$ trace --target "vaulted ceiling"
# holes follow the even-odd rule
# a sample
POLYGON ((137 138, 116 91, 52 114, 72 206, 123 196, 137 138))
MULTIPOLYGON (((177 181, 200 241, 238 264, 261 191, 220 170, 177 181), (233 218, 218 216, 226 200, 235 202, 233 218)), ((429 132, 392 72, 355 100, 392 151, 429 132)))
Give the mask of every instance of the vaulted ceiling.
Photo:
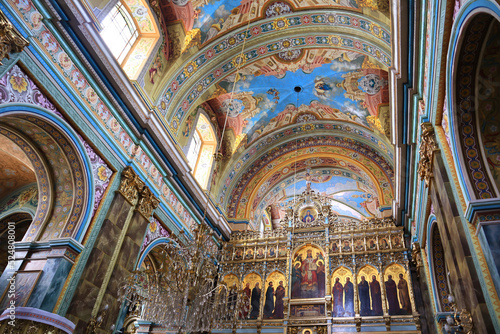
POLYGON ((157 107, 159 117, 164 121, 181 148, 186 148, 197 113, 202 112, 208 116, 222 141, 220 152, 224 155, 215 168, 209 194, 230 222, 247 221, 256 227, 263 211, 271 209, 273 219, 279 218, 287 201, 304 188, 306 179, 312 180, 312 188, 330 197, 338 214, 361 219, 390 215, 394 191, 394 149, 390 142, 391 130, 390 82, 387 71, 392 65, 389 1, 383 0, 304 0, 282 1, 246 0, 180 0, 166 1, 150 0, 149 5, 158 18, 164 37, 163 43, 145 72, 144 80, 137 83, 146 98, 157 107))

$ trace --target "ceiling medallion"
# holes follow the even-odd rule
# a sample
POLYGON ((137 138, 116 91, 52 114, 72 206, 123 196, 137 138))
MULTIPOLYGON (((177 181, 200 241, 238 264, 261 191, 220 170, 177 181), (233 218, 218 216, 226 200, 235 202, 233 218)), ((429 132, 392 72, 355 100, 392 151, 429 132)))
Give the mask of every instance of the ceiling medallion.
POLYGON ((276 30, 282 30, 288 28, 289 25, 288 20, 289 19, 283 19, 279 18, 281 19, 276 19, 272 24, 273 28, 276 30))
POLYGON ((288 50, 280 52, 277 54, 277 58, 283 61, 288 62, 294 61, 300 58, 302 54, 302 50, 300 49, 288 49, 288 50))

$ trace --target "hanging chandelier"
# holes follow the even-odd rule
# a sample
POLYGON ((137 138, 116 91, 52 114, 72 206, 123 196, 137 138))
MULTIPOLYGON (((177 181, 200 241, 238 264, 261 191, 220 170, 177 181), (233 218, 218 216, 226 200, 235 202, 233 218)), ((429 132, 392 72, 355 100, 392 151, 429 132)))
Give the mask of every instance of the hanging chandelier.
POLYGON ((222 320, 227 321, 227 314, 234 314, 237 302, 236 294, 231 291, 224 283, 219 281, 219 269, 220 249, 214 241, 214 231, 203 223, 194 229, 192 239, 184 233, 182 245, 173 239, 159 247, 160 265, 155 271, 152 267, 135 271, 125 279, 120 287, 120 299, 128 306, 128 311, 136 313, 141 319, 178 332, 197 332, 208 331, 218 325, 222 320))

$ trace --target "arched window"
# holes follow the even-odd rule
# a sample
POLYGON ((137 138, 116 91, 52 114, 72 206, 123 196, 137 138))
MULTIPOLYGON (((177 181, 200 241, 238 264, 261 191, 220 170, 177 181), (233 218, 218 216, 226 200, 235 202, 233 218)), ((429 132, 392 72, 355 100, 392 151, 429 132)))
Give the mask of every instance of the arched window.
POLYGON ((101 36, 113 55, 125 72, 130 80, 136 80, 159 39, 160 35, 156 21, 146 1, 142 0, 124 0, 118 2, 103 19, 101 23, 102 27, 101 36))
POLYGON ((211 172, 213 161, 213 156, 215 152, 217 143, 215 133, 211 124, 208 119, 204 114, 200 114, 194 131, 189 144, 187 154, 187 160, 192 170, 192 174, 203 189, 207 189, 209 179, 211 172))
POLYGON ((102 37, 119 63, 122 64, 126 56, 136 41, 138 36, 138 32, 132 17, 125 8, 122 3, 117 3, 103 21, 102 24, 104 28, 101 33, 102 37))

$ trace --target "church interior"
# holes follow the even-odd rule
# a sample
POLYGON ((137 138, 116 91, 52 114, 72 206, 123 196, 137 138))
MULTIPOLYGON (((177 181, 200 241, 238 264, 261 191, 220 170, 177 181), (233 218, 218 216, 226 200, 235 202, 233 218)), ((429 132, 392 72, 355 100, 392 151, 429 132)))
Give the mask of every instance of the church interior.
POLYGON ((0 332, 12 334, 147 334, 151 333, 278 334, 391 333, 411 334, 500 333, 500 112, 500 44, 500 0, 0 0, 0 332))

